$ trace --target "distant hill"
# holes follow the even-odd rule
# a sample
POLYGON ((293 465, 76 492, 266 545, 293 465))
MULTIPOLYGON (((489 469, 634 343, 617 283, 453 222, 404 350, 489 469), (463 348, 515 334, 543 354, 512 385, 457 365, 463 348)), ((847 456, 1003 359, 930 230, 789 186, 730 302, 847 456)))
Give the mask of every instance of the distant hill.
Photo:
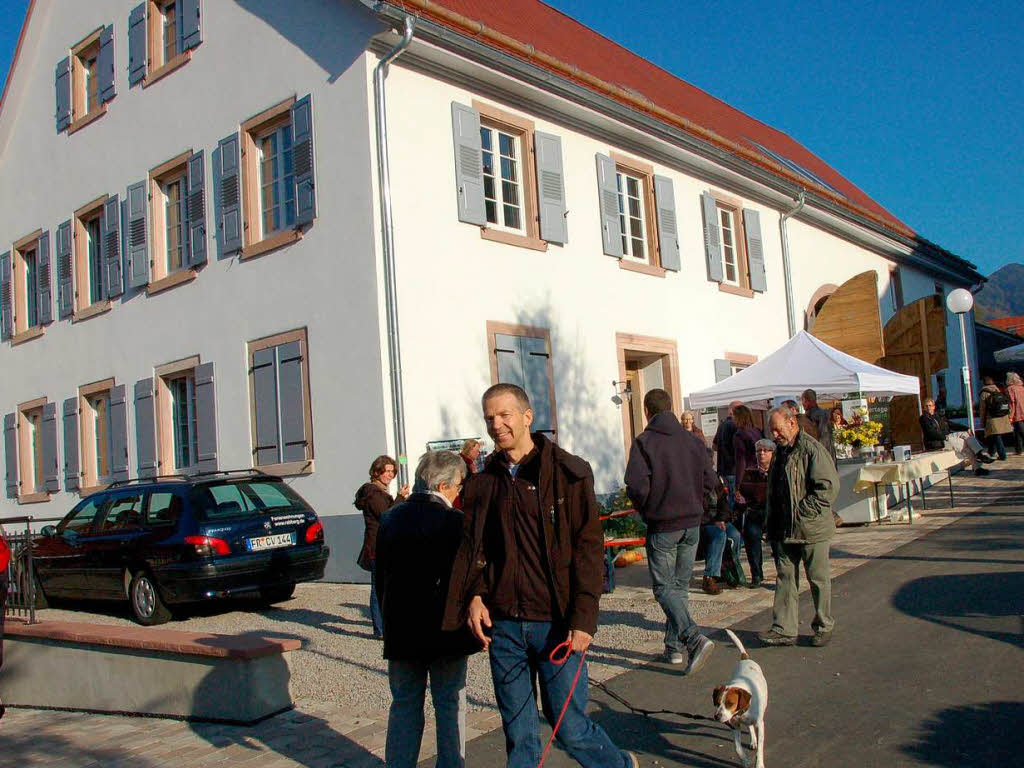
POLYGON ((1003 266, 989 276, 988 281, 976 296, 976 314, 979 321, 984 322, 995 318, 1024 315, 1024 264, 1012 263, 1003 266))

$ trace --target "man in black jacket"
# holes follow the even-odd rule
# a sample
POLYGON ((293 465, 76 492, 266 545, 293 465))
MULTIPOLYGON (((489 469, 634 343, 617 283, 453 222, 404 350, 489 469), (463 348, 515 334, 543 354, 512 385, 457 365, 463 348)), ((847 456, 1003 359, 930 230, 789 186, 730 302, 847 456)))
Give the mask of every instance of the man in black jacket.
POLYGON ((380 523, 376 544, 376 583, 383 620, 383 655, 388 661, 388 674, 393 701, 390 709, 386 746, 386 764, 391 768, 414 768, 418 760, 424 724, 423 710, 426 684, 429 674, 436 721, 438 766, 452 768, 464 766, 467 656, 481 648, 466 629, 450 632, 441 631, 453 561, 461 539, 463 515, 451 506, 461 487, 466 468, 461 458, 452 452, 441 451, 424 454, 416 470, 414 494, 387 512, 380 523))
POLYGON ((714 492, 720 486, 702 441, 691 432, 685 430, 672 412, 671 396, 663 389, 651 389, 644 398, 644 408, 649 424, 633 443, 625 475, 627 493, 647 525, 646 547, 654 595, 666 615, 665 660, 673 664, 681 664, 683 643, 689 653, 689 663, 685 674, 694 674, 706 662, 715 645, 700 632, 688 611, 688 589, 699 539, 705 494, 714 492))

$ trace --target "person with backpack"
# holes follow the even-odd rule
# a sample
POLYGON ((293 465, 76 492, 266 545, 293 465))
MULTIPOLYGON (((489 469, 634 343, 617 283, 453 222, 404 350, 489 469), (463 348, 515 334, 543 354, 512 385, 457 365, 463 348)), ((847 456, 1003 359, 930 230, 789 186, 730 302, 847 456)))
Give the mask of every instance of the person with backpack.
POLYGON ((1010 419, 1010 399, 999 388, 994 382, 993 377, 987 376, 983 378, 984 385, 980 394, 980 417, 984 425, 985 437, 990 454, 997 453, 1000 461, 1005 461, 1007 457, 1002 435, 1011 433, 1013 431, 1010 419))

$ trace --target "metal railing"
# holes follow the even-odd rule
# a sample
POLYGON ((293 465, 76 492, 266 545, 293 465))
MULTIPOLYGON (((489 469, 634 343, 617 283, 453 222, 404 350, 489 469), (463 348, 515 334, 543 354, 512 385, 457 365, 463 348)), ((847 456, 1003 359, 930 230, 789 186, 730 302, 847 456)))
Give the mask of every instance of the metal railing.
POLYGON ((0 518, 0 535, 3 535, 11 551, 11 559, 7 568, 8 586, 7 600, 4 609, 5 616, 24 618, 31 624, 36 623, 36 582, 32 553, 34 540, 39 534, 32 531, 33 523, 54 522, 63 518, 12 517, 14 518, 0 518))

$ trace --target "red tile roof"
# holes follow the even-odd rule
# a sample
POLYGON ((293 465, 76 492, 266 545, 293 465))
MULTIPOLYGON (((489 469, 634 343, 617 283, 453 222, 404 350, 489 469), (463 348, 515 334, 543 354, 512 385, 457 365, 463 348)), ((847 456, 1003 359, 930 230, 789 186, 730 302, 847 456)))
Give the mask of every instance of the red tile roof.
POLYGON ((1016 316, 991 319, 985 322, 990 326, 1019 335, 1024 335, 1024 315, 1016 316))
POLYGON ((647 98, 655 105, 694 124, 692 132, 706 139, 708 130, 722 139, 729 149, 741 148, 745 156, 755 152, 763 167, 806 185, 808 180, 784 168, 757 146, 758 144, 809 171, 839 192, 836 197, 824 192, 838 203, 870 217, 906 235, 914 234, 907 226, 821 159, 787 135, 751 117, 655 65, 539 0, 388 0, 391 4, 443 25, 547 69, 555 69, 543 54, 580 69, 578 82, 593 89, 595 77, 647 98), (480 25, 508 37, 513 41, 494 40, 480 25), (460 23, 450 12, 477 22, 476 28, 460 23), (525 54, 515 42, 530 46, 542 56, 525 54))

